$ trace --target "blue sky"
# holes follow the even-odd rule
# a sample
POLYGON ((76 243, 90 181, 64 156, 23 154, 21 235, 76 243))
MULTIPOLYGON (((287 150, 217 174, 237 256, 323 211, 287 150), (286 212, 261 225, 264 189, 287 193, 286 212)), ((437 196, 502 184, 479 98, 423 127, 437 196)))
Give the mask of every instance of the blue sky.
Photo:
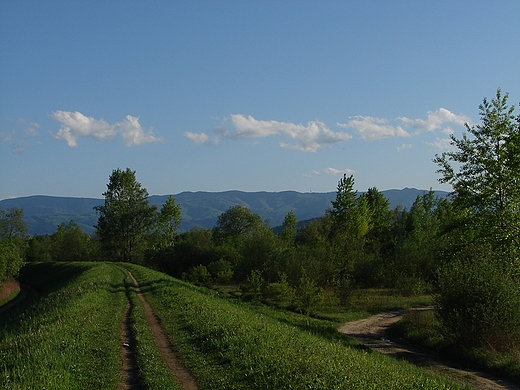
POLYGON ((0 1, 0 199, 37 194, 101 198, 113 169, 135 169, 138 181, 152 194, 174 194, 184 191, 334 191, 343 173, 354 174, 357 190, 413 187, 423 189, 451 189, 439 184, 433 157, 448 148, 448 134, 462 135, 464 122, 479 123, 478 107, 484 97, 493 98, 498 87, 510 94, 510 105, 520 102, 520 1, 98 1, 0 1))

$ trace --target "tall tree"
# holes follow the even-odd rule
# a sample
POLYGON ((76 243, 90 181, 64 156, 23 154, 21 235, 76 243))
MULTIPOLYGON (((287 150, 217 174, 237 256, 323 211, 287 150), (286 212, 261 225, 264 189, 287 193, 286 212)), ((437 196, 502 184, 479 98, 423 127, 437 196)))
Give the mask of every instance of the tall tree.
POLYGON ((352 175, 348 177, 344 174, 343 178, 338 182, 336 198, 332 203, 333 208, 326 211, 332 220, 332 229, 333 255, 337 260, 337 281, 341 303, 345 305, 349 302, 353 279, 352 271, 354 270, 355 263, 364 255, 363 248, 366 235, 370 229, 370 210, 366 197, 358 197, 357 193, 354 189, 354 179, 352 175))
POLYGON ((485 98, 479 107, 481 122, 475 126, 466 125, 467 133, 460 139, 451 136, 451 143, 457 150, 444 153, 433 160, 440 166, 439 172, 442 176, 439 182, 452 184, 454 190, 453 199, 453 209, 457 219, 454 229, 450 233, 448 257, 438 271, 436 305, 440 319, 452 340, 464 347, 486 347, 494 351, 513 350, 520 346, 520 261, 519 257, 520 229, 520 118, 514 116, 514 106, 508 107, 507 102, 508 96, 498 89, 495 98, 488 102, 485 98))
POLYGON ((154 235, 157 238, 154 240, 159 250, 160 248, 173 248, 178 229, 182 221, 181 214, 181 206, 175 203, 175 197, 169 196, 166 201, 162 206, 157 216, 157 228, 154 235))
POLYGON ((252 233, 257 226, 261 225, 263 221, 259 215, 252 213, 249 208, 239 205, 235 205, 230 208, 219 216, 217 220, 217 223, 214 229, 214 235, 217 240, 221 240, 229 238, 234 240, 238 240, 252 233))
POLYGON ((457 208, 464 209, 473 227, 477 223, 481 228, 480 235, 488 240, 495 248, 505 252, 520 247, 520 119, 514 115, 514 106, 507 107, 508 94, 503 94, 499 88, 495 98, 489 102, 486 98, 479 107, 481 122, 475 126, 466 125, 467 133, 460 140, 451 134, 451 144, 457 150, 437 155, 434 161, 441 168, 437 171, 443 176, 438 181, 451 184, 454 190, 454 203, 457 208))
POLYGON ((96 233, 100 240, 104 251, 114 260, 118 261, 137 262, 141 260, 143 251, 146 247, 145 239, 152 229, 156 220, 156 206, 149 206, 148 193, 136 179, 135 172, 128 168, 124 171, 119 169, 113 171, 109 178, 107 186, 107 191, 103 194, 105 198, 104 204, 93 208, 100 214, 96 228, 96 233))
POLYGON ((282 232, 281 236, 284 241, 289 244, 294 244, 294 240, 296 235, 298 223, 295 213, 291 209, 286 215, 283 222, 282 227, 282 232))
POLYGON ((5 211, 0 208, 0 239, 12 238, 15 236, 24 236, 27 232, 27 228, 26 224, 23 219, 23 209, 14 208, 10 208, 5 211))
POLYGON ((23 219, 23 209, 11 208, 6 211, 0 209, 0 280, 12 278, 16 278, 19 270, 22 267, 27 243, 25 236, 27 231, 27 226, 23 219))

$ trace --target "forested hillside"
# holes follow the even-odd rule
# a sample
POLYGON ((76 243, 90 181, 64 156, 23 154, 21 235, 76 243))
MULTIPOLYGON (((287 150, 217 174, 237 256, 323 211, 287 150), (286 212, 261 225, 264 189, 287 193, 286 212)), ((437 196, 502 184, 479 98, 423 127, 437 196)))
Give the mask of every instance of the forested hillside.
MULTIPOLYGON (((183 192, 173 196, 177 204, 181 205, 182 221, 179 231, 188 231, 196 227, 201 228, 214 228, 218 216, 234 205, 241 205, 248 208, 253 212, 268 220, 272 227, 281 225, 286 214, 292 210, 300 222, 322 216, 331 205, 331 201, 335 198, 335 192, 319 193, 301 193, 293 191, 275 192, 257 192, 227 191, 225 192, 183 192)), ((92 235, 98 216, 93 208, 102 204, 104 199, 67 197, 59 197, 38 195, 32 196, 0 200, 0 209, 6 210, 12 208, 23 209, 28 229, 28 234, 52 234, 61 223, 68 224, 72 219, 86 232, 92 235)), ((410 188, 381 191, 390 202, 390 207, 394 208, 399 205, 409 209, 418 196, 428 191, 410 188)), ((150 204, 160 206, 166 201, 167 195, 149 196, 150 204)), ((444 197, 449 193, 441 191, 435 191, 436 196, 444 197)))

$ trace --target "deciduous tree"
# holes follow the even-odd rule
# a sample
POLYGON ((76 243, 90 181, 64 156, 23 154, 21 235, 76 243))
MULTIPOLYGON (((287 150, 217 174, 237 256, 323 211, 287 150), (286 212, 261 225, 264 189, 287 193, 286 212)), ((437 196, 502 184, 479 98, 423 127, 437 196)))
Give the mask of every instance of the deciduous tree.
POLYGON ((457 219, 456 229, 451 232, 450 245, 444 260, 445 264, 439 269, 437 304, 438 313, 449 336, 465 347, 482 347, 503 350, 506 346, 511 350, 520 346, 520 265, 518 252, 520 243, 520 117, 514 116, 514 106, 507 106, 508 94, 503 95, 499 88, 495 98, 489 102, 485 98, 480 106, 481 123, 474 126, 466 125, 467 133, 459 139, 452 135, 451 142, 456 151, 444 153, 433 160, 440 166, 441 182, 451 184, 454 190, 453 205, 457 219))
POLYGON ((109 178, 107 186, 107 191, 103 194, 105 198, 104 205, 94 207, 99 214, 99 218, 96 227, 96 233, 100 240, 104 251, 113 260, 118 261, 137 262, 141 260, 143 252, 146 247, 145 239, 153 228, 156 216, 156 207, 149 204, 148 193, 136 179, 135 172, 128 168, 124 171, 119 169, 113 171, 109 178))

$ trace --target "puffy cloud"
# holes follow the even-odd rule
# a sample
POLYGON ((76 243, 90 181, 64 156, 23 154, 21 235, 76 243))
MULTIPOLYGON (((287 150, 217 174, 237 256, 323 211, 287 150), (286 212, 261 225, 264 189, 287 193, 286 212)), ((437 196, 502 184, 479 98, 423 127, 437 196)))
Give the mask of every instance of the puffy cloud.
POLYGON ((101 118, 101 120, 97 120, 91 117, 88 117, 79 112, 57 111, 51 115, 51 118, 61 123, 62 124, 58 132, 53 136, 57 139, 61 139, 67 142, 68 146, 73 147, 77 146, 77 138, 82 137, 92 137, 99 140, 110 140, 116 133, 114 126, 109 124, 101 118))
POLYGON ((420 119, 411 119, 404 117, 397 118, 406 125, 410 126, 419 130, 432 131, 441 128, 444 123, 454 123, 462 126, 466 123, 470 123, 470 119, 466 116, 462 115, 457 115, 450 111, 444 108, 439 108, 436 112, 428 111, 428 116, 426 120, 420 119))
POLYGON ((346 128, 352 128, 357 129, 363 139, 372 141, 384 138, 403 137, 408 137, 411 135, 400 126, 394 126, 390 125, 388 120, 383 118, 378 118, 367 116, 357 116, 345 124, 338 123, 338 126, 346 128))
MULTIPOLYGON (((431 131, 441 129, 445 123, 451 123, 462 126, 466 123, 470 123, 470 119, 464 115, 458 115, 444 108, 439 108, 436 112, 429 111, 426 119, 412 119, 405 117, 399 117, 395 120, 400 123, 391 124, 389 120, 385 118, 378 118, 367 116, 356 116, 346 123, 338 123, 338 126, 345 128, 352 128, 356 129, 363 139, 372 141, 384 138, 409 137, 413 134, 406 130, 408 128, 416 129, 413 135, 417 135, 422 131, 431 131)), ((453 131, 448 126, 443 132, 453 131)))
POLYGON ((304 176, 309 177, 315 176, 330 175, 338 175, 347 174, 349 175, 355 173, 355 171, 347 168, 345 169, 338 169, 330 167, 324 169, 320 171, 314 170, 308 174, 304 174, 304 176))
POLYGON ((145 143, 162 141, 161 139, 155 136, 152 131, 145 132, 139 123, 139 118, 127 115, 124 120, 112 125, 106 122, 105 120, 88 117, 79 112, 57 111, 51 115, 51 118, 61 123, 60 130, 53 136, 57 139, 65 140, 70 147, 77 147, 77 139, 81 137, 89 137, 103 141, 109 141, 119 133, 127 146, 138 145, 145 143))
POLYGON ((197 144, 208 143, 218 144, 219 140, 223 138, 238 140, 260 138, 271 136, 282 135, 293 139, 295 143, 280 142, 280 146, 284 148, 289 148, 309 152, 315 152, 319 150, 328 148, 332 145, 353 138, 350 134, 342 132, 335 132, 327 128, 325 124, 319 121, 312 121, 305 125, 288 122, 281 122, 273 120, 258 120, 251 116, 246 116, 239 114, 233 114, 230 121, 233 131, 220 127, 212 131, 218 136, 212 139, 205 133, 198 133, 186 132, 184 135, 197 144))
POLYGON ((125 142, 126 146, 140 145, 146 143, 155 142, 159 142, 162 140, 155 136, 151 130, 145 132, 142 128, 139 122, 139 117, 134 117, 128 114, 123 122, 119 122, 115 125, 115 129, 120 133, 125 142))
POLYGON ((207 134, 203 133, 197 133, 189 132, 185 132, 184 134, 187 138, 191 139, 194 143, 199 144, 203 144, 207 142, 209 138, 209 137, 207 134))

